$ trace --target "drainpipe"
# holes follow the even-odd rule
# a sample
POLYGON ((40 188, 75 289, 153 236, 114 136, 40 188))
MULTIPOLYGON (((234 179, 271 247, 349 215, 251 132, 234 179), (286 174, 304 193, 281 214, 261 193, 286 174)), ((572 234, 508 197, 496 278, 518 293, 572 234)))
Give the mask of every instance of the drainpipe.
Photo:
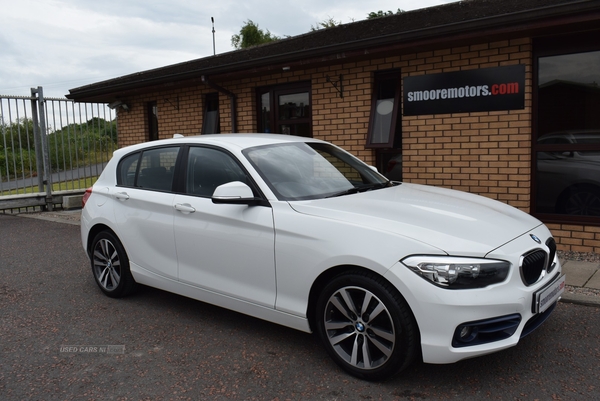
POLYGON ((237 127, 236 104, 236 95, 222 87, 209 80, 208 76, 202 75, 201 78, 202 82, 214 89, 226 95, 230 98, 231 108, 232 132, 233 133, 237 133, 237 127))

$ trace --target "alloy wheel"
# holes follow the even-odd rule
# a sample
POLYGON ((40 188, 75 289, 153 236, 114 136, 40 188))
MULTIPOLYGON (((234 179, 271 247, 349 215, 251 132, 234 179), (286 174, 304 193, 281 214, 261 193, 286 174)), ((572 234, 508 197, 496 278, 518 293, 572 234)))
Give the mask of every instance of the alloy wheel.
POLYGON ((390 358, 396 344, 396 336, 393 322, 390 312, 383 302, 373 293, 361 287, 348 286, 341 288, 333 293, 328 300, 324 316, 324 326, 329 342, 339 357, 355 368, 368 370, 380 367, 390 358))
POLYGON ((102 288, 108 291, 113 291, 119 284, 121 277, 121 261, 117 250, 112 242, 107 239, 102 239, 97 242, 93 252, 93 262, 94 274, 102 288))

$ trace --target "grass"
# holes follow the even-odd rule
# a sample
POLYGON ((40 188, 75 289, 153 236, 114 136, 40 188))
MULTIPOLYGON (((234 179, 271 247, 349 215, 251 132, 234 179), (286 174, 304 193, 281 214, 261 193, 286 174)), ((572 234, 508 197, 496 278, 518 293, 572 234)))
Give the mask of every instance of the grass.
MULTIPOLYGON (((68 190, 79 189, 83 190, 93 185, 93 184, 97 179, 99 177, 89 177, 77 180, 57 182, 59 183, 53 183, 52 188, 52 192, 68 190)), ((16 195, 23 194, 30 194, 39 192, 37 186, 28 186, 30 187, 21 188, 13 190, 5 191, 0 192, 0 196, 16 195)))

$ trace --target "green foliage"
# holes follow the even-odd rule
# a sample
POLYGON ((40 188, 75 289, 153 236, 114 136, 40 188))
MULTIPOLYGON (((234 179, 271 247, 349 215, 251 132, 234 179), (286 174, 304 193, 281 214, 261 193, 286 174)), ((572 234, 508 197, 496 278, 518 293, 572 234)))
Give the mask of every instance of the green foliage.
POLYGON ((9 125, 5 124, 0 118, 0 175, 4 180, 9 170, 14 176, 17 174, 29 174, 35 171, 36 166, 35 159, 33 122, 29 119, 21 119, 9 125))
MULTIPOLYGON (((91 187, 97 180, 98 176, 94 177, 88 177, 76 180, 64 181, 53 183, 52 188, 53 192, 66 190, 79 189, 83 189, 91 187)), ((26 188, 21 188, 0 192, 0 195, 10 195, 27 194, 31 193, 38 192, 37 187, 24 187, 26 188)))
POLYGON ((331 17, 328 18, 328 19, 318 23, 317 23, 316 27, 311 25, 311 31, 315 31, 323 28, 324 29, 332 28, 340 25, 343 23, 340 21, 336 21, 331 17))
POLYGON ((279 40, 282 38, 272 35, 267 29, 266 33, 261 29, 259 29, 258 25, 251 20, 247 20, 244 24, 241 29, 239 34, 233 35, 231 39, 231 44, 237 49, 243 49, 254 46, 279 40))
MULTIPOLYGON (((71 124, 46 135, 49 159, 53 172, 71 169, 108 160, 117 146, 117 134, 116 121, 108 121, 95 117, 84 123, 80 124, 71 124)), ((29 119, 22 119, 9 125, 4 124, 0 118, 0 176, 5 180, 10 174, 11 178, 24 176, 29 177, 37 173, 33 127, 33 122, 29 119)))
POLYGON ((7 148, 15 149, 18 148, 29 148, 34 146, 34 137, 33 124, 32 120, 23 118, 9 125, 1 124, 0 127, 0 131, 2 135, 0 138, 0 150, 7 148))
POLYGON ((400 14, 404 12, 406 12, 405 11, 398 8, 396 12, 395 13, 390 10, 389 10, 385 12, 381 10, 380 10, 376 12, 370 12, 367 17, 367 19, 371 19, 389 16, 396 14, 400 14))
POLYGON ((36 171, 36 161, 35 152, 32 150, 18 148, 16 152, 9 149, 3 150, 0 154, 0 176, 4 179, 8 178, 7 169, 11 172, 11 177, 14 178, 18 175, 19 179, 23 174, 27 176, 34 174, 36 171))

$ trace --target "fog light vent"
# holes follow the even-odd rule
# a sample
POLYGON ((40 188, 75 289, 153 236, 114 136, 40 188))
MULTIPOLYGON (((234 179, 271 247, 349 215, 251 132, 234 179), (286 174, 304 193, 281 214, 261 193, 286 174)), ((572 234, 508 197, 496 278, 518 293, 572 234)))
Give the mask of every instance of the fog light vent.
POLYGON ((521 320, 521 314, 514 314, 506 316, 472 322, 463 323, 456 328, 451 345, 456 348, 471 346, 489 343, 502 340, 510 337, 516 332, 521 320))

